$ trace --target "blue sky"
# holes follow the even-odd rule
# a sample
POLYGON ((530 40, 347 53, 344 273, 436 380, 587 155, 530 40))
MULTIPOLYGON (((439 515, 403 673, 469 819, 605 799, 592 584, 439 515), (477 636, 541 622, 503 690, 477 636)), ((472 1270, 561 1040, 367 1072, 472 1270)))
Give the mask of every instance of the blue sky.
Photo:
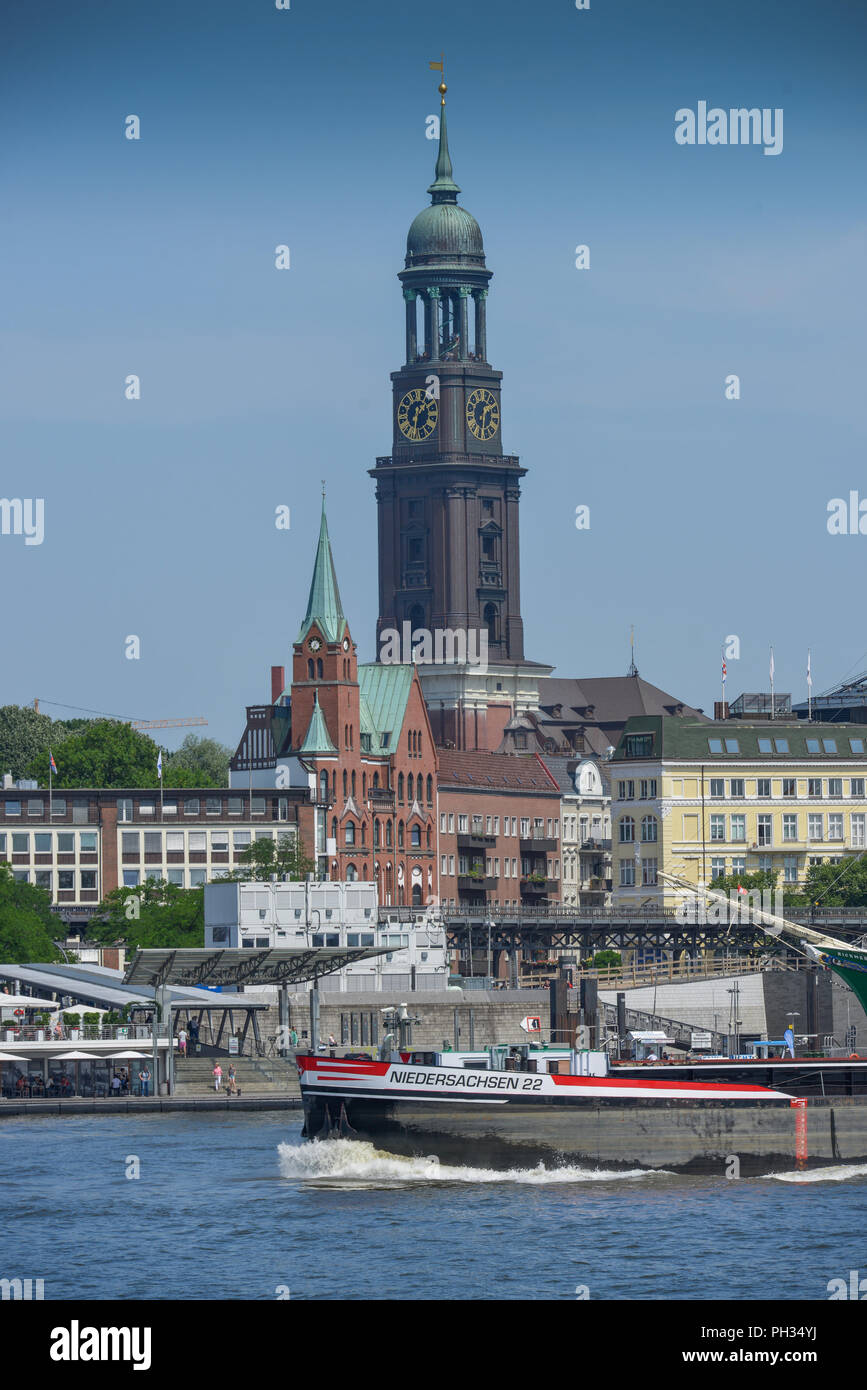
POLYGON ((375 499, 367 469, 390 448, 390 374, 403 360, 403 309, 398 281, 409 223, 426 202, 435 153, 424 127, 438 100, 428 62, 445 49, 451 150, 462 201, 480 221, 493 278, 488 311, 489 358, 503 373, 503 443, 528 469, 522 496, 522 599, 527 655, 569 675, 620 674, 627 668, 632 623, 641 674, 705 709, 718 697, 720 642, 737 633, 742 657, 729 663, 728 694, 767 687, 768 643, 775 643, 776 687, 803 697, 806 646, 812 646, 815 692, 867 664, 867 632, 859 620, 867 537, 827 534, 827 501, 867 487, 864 417, 866 10, 848 0, 683 5, 597 0, 580 13, 569 0, 410 4, 297 0, 284 12, 265 0, 151 0, 144 6, 10 2, 3 82, 4 312, 1 330, 2 496, 45 498, 45 543, 0 535, 0 580, 6 613, 0 704, 40 698, 142 719, 204 714, 210 735, 235 743, 245 704, 267 699, 269 664, 287 662, 305 604, 318 524, 321 477, 328 481, 330 529, 345 607, 362 659, 372 659, 377 604, 375 499), (698 104, 784 108, 784 152, 774 158, 753 147, 681 147, 674 142, 675 110, 698 104), (276 244, 291 246, 292 270, 274 270, 276 244), (127 374, 141 376, 142 400, 123 399, 127 374), (574 269, 576 244, 591 246, 590 271, 574 269), (741 400, 724 400, 727 374, 740 375, 741 400), (591 506, 590 531, 574 529, 576 505, 591 506), (125 117, 140 116, 141 141, 124 139, 125 117), (141 660, 124 658, 126 635, 141 637, 141 660), (291 530, 274 528, 277 505, 291 506, 291 530))

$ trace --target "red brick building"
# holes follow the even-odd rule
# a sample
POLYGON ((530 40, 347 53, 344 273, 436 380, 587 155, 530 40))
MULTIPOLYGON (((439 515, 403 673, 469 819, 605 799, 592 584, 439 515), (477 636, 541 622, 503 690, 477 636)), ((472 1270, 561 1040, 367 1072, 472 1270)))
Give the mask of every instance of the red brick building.
POLYGON ((560 841, 560 788, 538 755, 517 755, 439 749, 439 815, 440 895, 444 904, 530 906, 560 901, 561 866, 560 841))
POLYGON ((380 904, 424 905, 438 896, 436 825, 437 755, 416 667, 408 664, 358 664, 356 646, 342 608, 323 505, 320 533, 307 608, 293 650, 292 681, 285 691, 283 668, 272 667, 272 706, 248 709, 248 725, 232 764, 233 777, 265 773, 278 788, 307 782, 309 796, 299 810, 300 837, 323 878, 377 881, 380 904))

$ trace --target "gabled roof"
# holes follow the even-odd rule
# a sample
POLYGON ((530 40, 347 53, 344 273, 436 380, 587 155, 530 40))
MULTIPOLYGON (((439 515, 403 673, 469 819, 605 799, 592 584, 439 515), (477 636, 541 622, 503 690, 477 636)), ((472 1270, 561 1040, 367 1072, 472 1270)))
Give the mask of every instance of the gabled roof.
POLYGON ((336 642, 342 638, 346 625, 332 556, 323 496, 322 512, 319 537, 306 612, 296 641, 300 643, 315 623, 328 642, 336 642))
POLYGON ((336 745, 331 741, 324 715, 319 704, 317 696, 314 692, 314 704, 310 722, 302 745, 299 750, 299 754, 326 753, 332 754, 337 752, 336 745))
POLYGON ((559 795, 559 786, 537 754, 517 755, 483 752, 439 749, 439 785, 468 790, 495 791, 520 791, 524 793, 559 795))
POLYGON ((414 665, 373 662, 359 665, 360 706, 361 732, 371 734, 371 752, 391 751, 403 725, 413 678, 414 665), (385 744, 381 743, 383 734, 390 734, 385 744))

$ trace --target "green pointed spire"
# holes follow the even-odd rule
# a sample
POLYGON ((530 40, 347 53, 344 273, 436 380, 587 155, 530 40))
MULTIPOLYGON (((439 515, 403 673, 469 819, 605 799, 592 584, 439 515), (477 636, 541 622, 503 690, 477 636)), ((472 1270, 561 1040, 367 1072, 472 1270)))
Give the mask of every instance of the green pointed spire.
POLYGON ((329 753, 336 753, 337 749, 330 738, 325 719, 318 701, 318 695, 314 691, 314 706, 310 722, 299 754, 329 753))
POLYGON ((325 507, 325 493, 323 484, 322 516, 316 556, 306 612, 296 642, 302 642, 314 621, 328 642, 339 641, 346 627, 346 620, 343 612, 330 544, 325 507))
POLYGON ((427 190, 432 196, 432 203, 457 202, 457 195, 461 190, 452 177, 453 170, 448 147, 445 100, 446 84, 442 82, 439 88, 441 95, 441 106, 438 155, 435 168, 435 181, 427 190))

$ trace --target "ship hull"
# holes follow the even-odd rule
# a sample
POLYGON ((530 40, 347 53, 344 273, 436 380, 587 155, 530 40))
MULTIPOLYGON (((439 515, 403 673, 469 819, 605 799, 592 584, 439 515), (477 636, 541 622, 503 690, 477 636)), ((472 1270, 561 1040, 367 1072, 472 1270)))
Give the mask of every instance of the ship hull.
POLYGON ((442 1079, 429 1086, 406 1084, 407 1069, 379 1068, 379 1074, 354 1075, 338 1065, 317 1078, 315 1066, 301 1073, 308 1138, 346 1137, 369 1141, 381 1149, 407 1156, 434 1155, 444 1163, 506 1170, 561 1165, 617 1170, 636 1168, 746 1176, 826 1164, 867 1162, 867 1100, 860 1098, 811 1099, 793 1106, 791 1096, 760 1087, 674 1087, 661 1082, 583 1081, 578 1078, 544 1078, 544 1093, 446 1094, 442 1079))

